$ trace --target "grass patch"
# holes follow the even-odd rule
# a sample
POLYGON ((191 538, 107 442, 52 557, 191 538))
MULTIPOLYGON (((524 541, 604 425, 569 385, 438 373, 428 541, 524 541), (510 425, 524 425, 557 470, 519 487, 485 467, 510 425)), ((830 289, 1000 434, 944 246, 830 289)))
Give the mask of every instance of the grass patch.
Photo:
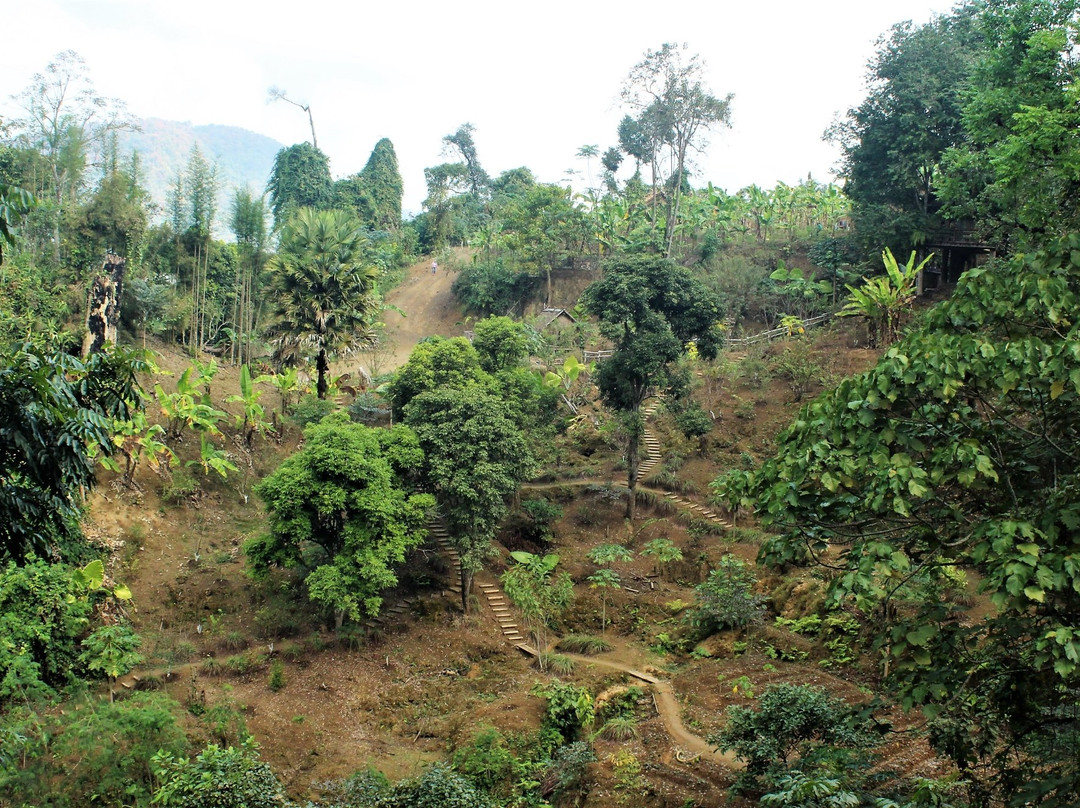
POLYGON ((541 653, 537 659, 543 669, 548 671, 556 675, 563 676, 573 673, 575 666, 574 660, 562 654, 552 653, 541 653))
POLYGON ((608 720, 597 734, 606 740, 617 741, 628 741, 638 737, 637 718, 631 715, 618 715, 608 720))
POLYGON ((555 647, 560 651, 585 655, 594 655, 612 650, 612 645, 604 639, 590 635, 578 634, 572 634, 560 639, 555 647))

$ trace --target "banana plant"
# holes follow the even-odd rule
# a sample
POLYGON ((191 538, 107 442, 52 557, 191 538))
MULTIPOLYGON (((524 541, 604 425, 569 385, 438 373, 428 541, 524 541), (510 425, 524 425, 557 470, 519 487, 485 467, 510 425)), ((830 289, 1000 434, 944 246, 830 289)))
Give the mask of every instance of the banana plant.
POLYGON ((563 365, 552 371, 546 371, 544 378, 544 385, 550 388, 562 391, 561 397, 570 410, 576 414, 579 407, 575 401, 581 393, 571 394, 575 384, 583 372, 587 374, 591 373, 594 368, 594 363, 586 364, 579 361, 575 355, 571 354, 564 361, 563 365))
POLYGON ((150 424, 142 411, 135 411, 129 419, 113 421, 111 427, 113 444, 117 447, 117 452, 125 461, 122 469, 115 454, 110 456, 100 455, 100 462, 107 469, 121 475, 121 484, 127 488, 135 488, 134 475, 141 462, 145 459, 153 470, 158 471, 163 467, 167 469, 175 458, 174 453, 162 439, 165 435, 165 428, 158 424, 150 424))
POLYGON ((867 319, 871 342, 885 348, 897 338, 904 313, 908 310, 915 297, 917 277, 934 255, 929 255, 919 264, 915 266, 916 252, 912 251, 906 265, 900 266, 890 249, 886 248, 881 255, 887 274, 865 279, 861 287, 846 286, 850 293, 847 302, 837 316, 858 316, 867 319))
POLYGON ((229 460, 227 454, 216 446, 209 438, 206 432, 201 432, 200 437, 200 458, 186 462, 188 467, 196 465, 201 467, 205 475, 209 476, 211 470, 216 472, 225 480, 229 472, 239 472, 238 467, 229 460))
POLYGON ((165 438, 170 442, 177 442, 181 440, 184 432, 188 429, 215 434, 221 434, 217 426, 226 416, 225 412, 216 409, 209 403, 208 387, 209 383, 201 372, 197 375, 193 375, 198 369, 194 365, 185 370, 178 381, 176 393, 165 393, 159 384, 155 385, 154 391, 162 413, 169 420, 165 438), (201 382, 205 389, 200 391, 199 386, 201 382))
MULTIPOLYGON (((235 416, 235 424, 240 429, 245 445, 249 451, 253 448, 254 435, 264 433, 272 429, 272 424, 265 418, 265 410, 258 400, 261 396, 263 391, 256 388, 251 376, 249 368, 246 364, 241 366, 240 377, 240 393, 228 396, 227 403, 240 403, 243 411, 235 416)), ((267 377, 260 377, 259 381, 267 377)))
POLYGON ((258 384, 269 383, 277 390, 281 400, 281 412, 273 414, 276 421, 287 415, 292 402, 292 397, 300 392, 300 386, 297 367, 286 367, 276 374, 260 376, 254 381, 258 384))

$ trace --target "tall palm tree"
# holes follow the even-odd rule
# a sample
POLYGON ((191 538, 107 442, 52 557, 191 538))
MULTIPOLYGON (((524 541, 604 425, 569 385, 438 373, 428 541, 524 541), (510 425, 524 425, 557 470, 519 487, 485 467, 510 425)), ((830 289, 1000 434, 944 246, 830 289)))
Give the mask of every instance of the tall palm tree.
POLYGON ((279 251, 269 264, 275 283, 278 320, 274 329, 278 336, 278 356, 301 358, 316 352, 317 392, 320 399, 326 396, 330 356, 346 354, 374 343, 373 321, 378 309, 376 293, 377 269, 365 262, 366 238, 356 217, 346 211, 300 208, 283 229, 279 251))

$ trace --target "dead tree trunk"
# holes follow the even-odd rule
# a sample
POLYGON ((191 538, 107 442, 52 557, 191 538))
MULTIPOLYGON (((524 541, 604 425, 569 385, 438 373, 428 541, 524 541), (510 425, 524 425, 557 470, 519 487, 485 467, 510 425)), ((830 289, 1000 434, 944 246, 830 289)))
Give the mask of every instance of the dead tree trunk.
POLYGON ((106 343, 116 343, 120 314, 120 301, 126 262, 123 257, 110 253, 106 255, 101 274, 95 278, 92 284, 88 301, 86 326, 88 332, 84 339, 82 351, 83 358, 103 349, 106 343))

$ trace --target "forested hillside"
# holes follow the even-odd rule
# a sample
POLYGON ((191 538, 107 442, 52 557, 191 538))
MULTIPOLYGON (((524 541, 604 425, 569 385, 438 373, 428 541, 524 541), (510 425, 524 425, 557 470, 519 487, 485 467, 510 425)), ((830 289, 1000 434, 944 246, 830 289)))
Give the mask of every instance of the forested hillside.
POLYGON ((207 161, 217 166, 221 197, 220 208, 225 206, 235 190, 247 188, 260 193, 265 186, 276 154, 283 145, 268 137, 236 127, 218 124, 201 125, 150 118, 138 119, 138 130, 123 132, 118 144, 122 153, 138 152, 142 170, 141 183, 153 201, 164 211, 170 188, 183 173, 193 147, 197 147, 207 161))
MULTIPOLYGON (((900 22, 878 41, 866 93, 827 133, 844 147, 843 182, 723 189, 696 175, 693 155, 729 125, 739 100, 706 84, 702 56, 670 43, 646 52, 616 89, 625 115, 606 148, 586 143, 578 156, 601 167, 586 194, 538 180, 527 166, 489 175, 470 122, 441 136, 447 161, 427 168, 424 212, 406 220, 395 144, 382 137, 361 172, 339 177, 313 138, 273 150, 261 181, 224 191, 222 129, 146 127, 170 173, 160 218, 124 103, 98 95, 78 53, 62 52, 17 97, 25 114, 0 130, 0 806, 323 806, 336 808, 705 806, 1050 808, 1080 803, 1080 173, 1076 0, 968 1, 923 26, 900 22)), ((269 144, 245 132, 236 147, 252 156, 269 144)))

